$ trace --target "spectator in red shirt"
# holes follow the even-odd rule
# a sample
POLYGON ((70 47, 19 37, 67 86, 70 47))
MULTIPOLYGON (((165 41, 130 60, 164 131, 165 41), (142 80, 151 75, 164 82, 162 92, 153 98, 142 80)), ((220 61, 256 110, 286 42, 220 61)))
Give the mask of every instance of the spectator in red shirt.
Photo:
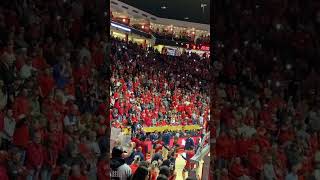
POLYGON ((227 165, 226 163, 229 158, 229 148, 231 148, 231 143, 230 139, 226 133, 225 132, 221 132, 219 137, 217 138, 216 147, 215 146, 217 159, 218 166, 219 168, 224 167, 228 166, 227 165))
POLYGON ((259 178, 261 175, 263 168, 264 161, 263 160, 262 154, 261 154, 259 146, 256 145, 252 151, 253 152, 250 152, 248 157, 249 163, 249 168, 251 176, 255 178, 259 178))
POLYGON ((38 70, 44 70, 48 66, 43 56, 43 52, 42 48, 37 48, 39 49, 36 49, 33 55, 32 67, 33 67, 38 70))
POLYGON ((26 153, 26 165, 29 171, 29 174, 27 178, 28 180, 35 179, 40 179, 40 173, 43 166, 44 160, 44 148, 41 144, 42 138, 41 140, 41 135, 38 131, 34 136, 32 141, 31 144, 28 145, 26 153))
POLYGON ((134 159, 133 163, 130 165, 131 171, 133 175, 139 166, 140 158, 139 156, 135 156, 134 159))
POLYGON ((186 150, 186 157, 183 158, 186 160, 186 163, 182 173, 182 176, 185 180, 186 174, 186 173, 190 174, 188 173, 192 172, 190 171, 194 169, 195 165, 196 164, 192 162, 191 158, 195 155, 195 151, 193 146, 192 146, 188 149, 190 150, 186 150))
POLYGON ((51 74, 51 70, 48 68, 47 68, 44 73, 39 76, 38 81, 40 87, 40 91, 41 97, 45 98, 46 97, 51 93, 52 93, 55 86, 55 82, 51 74))
POLYGON ((237 179, 244 176, 248 175, 248 171, 243 165, 241 161, 241 158, 240 157, 236 157, 234 162, 231 164, 230 169, 230 176, 236 179, 237 179))

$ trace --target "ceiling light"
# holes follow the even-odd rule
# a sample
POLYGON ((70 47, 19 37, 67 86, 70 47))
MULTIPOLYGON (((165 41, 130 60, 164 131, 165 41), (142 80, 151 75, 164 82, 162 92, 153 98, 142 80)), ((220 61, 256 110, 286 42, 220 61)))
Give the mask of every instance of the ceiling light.
POLYGON ((201 8, 203 8, 207 6, 207 4, 203 3, 201 4, 201 8))
POLYGON ((188 17, 183 18, 186 20, 187 20, 190 18, 188 17))
POLYGON ((166 6, 162 6, 161 9, 166 9, 167 7, 166 6))

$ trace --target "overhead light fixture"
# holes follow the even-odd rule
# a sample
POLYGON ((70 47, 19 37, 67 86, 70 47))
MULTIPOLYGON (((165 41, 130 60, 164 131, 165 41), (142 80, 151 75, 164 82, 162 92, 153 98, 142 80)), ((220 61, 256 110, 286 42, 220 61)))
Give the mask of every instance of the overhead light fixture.
POLYGON ((188 17, 183 18, 186 20, 187 20, 190 18, 188 17))
POLYGON ((167 7, 166 6, 162 6, 161 9, 166 9, 167 7))
POLYGON ((131 32, 131 29, 118 25, 114 23, 111 23, 111 26, 118 28, 125 31, 131 32))

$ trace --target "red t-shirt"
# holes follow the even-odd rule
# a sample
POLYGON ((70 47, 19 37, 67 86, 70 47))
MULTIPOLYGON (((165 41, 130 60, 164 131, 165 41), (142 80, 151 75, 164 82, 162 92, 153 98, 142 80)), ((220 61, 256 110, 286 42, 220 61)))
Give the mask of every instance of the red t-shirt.
POLYGON ((82 79, 88 79, 90 75, 90 71, 88 67, 80 67, 75 70, 74 71, 73 76, 76 82, 78 82, 82 79))
POLYGON ((44 149, 41 144, 32 143, 28 145, 26 153, 26 164, 27 168, 32 169, 34 169, 38 167, 38 166, 42 166, 44 162, 44 149))
POLYGON ((237 144, 236 139, 232 138, 231 137, 229 141, 230 145, 229 143, 228 156, 228 158, 231 159, 237 156, 237 144))
POLYGON ((68 83, 65 87, 65 91, 67 94, 68 95, 76 97, 75 96, 75 88, 74 83, 68 83))
POLYGON ((9 180, 9 178, 7 174, 7 169, 3 166, 1 164, 0 169, 0 179, 3 180, 9 180))
POLYGON ((249 164, 250 170, 252 172, 260 172, 263 168, 263 159, 260 153, 258 153, 252 152, 254 153, 250 153, 249 156, 249 162, 250 166, 249 164))
MULTIPOLYGON (((16 127, 13 137, 13 144, 17 146, 22 146, 20 147, 26 148, 29 142, 29 129, 27 125, 26 124, 22 124, 20 127, 16 127)), ((18 122, 21 120, 16 121, 18 122)))
POLYGON ((45 62, 44 58, 40 57, 36 57, 32 62, 32 67, 33 67, 38 70, 41 70, 46 68, 47 66, 46 62, 45 62))
POLYGON ((51 166, 52 166, 56 165, 58 157, 58 153, 57 149, 53 148, 49 148, 51 149, 44 149, 44 164, 51 166))
POLYGON ((15 101, 13 107, 13 109, 14 117, 17 118, 21 115, 23 114, 28 115, 30 112, 30 106, 29 102, 27 98, 22 96, 18 96, 15 101))
POLYGON ((144 145, 142 144, 143 142, 136 138, 132 138, 132 140, 130 140, 136 144, 136 147, 142 146, 141 147, 144 145))
POLYGON ((251 140, 247 139, 241 139, 239 140, 238 141, 238 156, 241 157, 246 157, 248 154, 249 150, 252 146, 252 144, 251 140))
POLYGON ((156 146, 155 153, 160 152, 158 151, 162 150, 163 146, 163 142, 159 141, 158 142, 156 146))
POLYGON ((132 171, 132 173, 133 175, 139 166, 138 164, 131 164, 130 167, 132 171))
POLYGON ((257 144, 262 148, 265 150, 269 150, 271 147, 271 145, 269 141, 266 137, 262 136, 259 136, 257 139, 257 144))
POLYGON ((247 175, 247 170, 240 164, 233 163, 230 169, 230 171, 231 175, 237 177, 237 178, 242 176, 247 175))
POLYGON ((185 168, 188 169, 193 169, 195 165, 195 164, 191 162, 191 158, 195 155, 195 152, 193 151, 187 151, 186 154, 186 161, 185 168))
POLYGON ((151 169, 150 176, 150 180, 156 180, 157 179, 157 175, 158 175, 156 171, 152 171, 151 169))
POLYGON ((292 141, 295 137, 294 132, 293 132, 289 130, 281 130, 280 132, 279 139, 281 143, 286 143, 284 142, 292 141))
POLYGON ((100 115, 105 116, 106 114, 107 109, 107 105, 105 103, 101 103, 98 107, 97 113, 100 115))
POLYGON ((220 136, 217 138, 216 145, 216 151, 217 157, 226 158, 230 157, 229 156, 229 149, 231 145, 230 139, 226 136, 220 136))
POLYGON ((52 76, 44 75, 40 76, 39 77, 38 82, 42 93, 42 97, 46 97, 52 92, 54 87, 55 87, 55 82, 52 76))
POLYGON ((107 160, 101 160, 98 164, 97 173, 98 179, 101 180, 108 180, 110 175, 109 176, 108 169, 108 165, 107 160))

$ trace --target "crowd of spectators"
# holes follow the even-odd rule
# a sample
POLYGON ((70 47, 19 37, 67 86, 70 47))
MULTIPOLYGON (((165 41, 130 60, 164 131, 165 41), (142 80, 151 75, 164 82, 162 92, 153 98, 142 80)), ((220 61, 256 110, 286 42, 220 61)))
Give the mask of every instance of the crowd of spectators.
POLYGON ((320 127, 320 108, 319 94, 320 90, 319 65, 319 6, 319 2, 310 0, 302 1, 298 0, 244 1, 228 0, 228 1, 214 1, 214 48, 213 67, 214 83, 211 94, 212 106, 211 137, 215 137, 211 145, 213 149, 212 156, 211 173, 218 179, 275 179, 282 180, 319 179, 320 165, 319 133, 320 127))
MULTIPOLYGON (((175 159, 179 153, 179 149, 183 148, 185 152, 190 154, 186 158, 187 163, 183 176, 189 171, 188 175, 191 179, 192 174, 191 169, 194 169, 190 160, 196 152, 198 143, 193 141, 192 136, 201 138, 206 131, 207 123, 210 116, 209 107, 210 100, 208 93, 210 79, 208 66, 210 62, 208 58, 201 57, 195 54, 183 54, 180 56, 169 56, 158 52, 152 48, 146 49, 139 45, 131 42, 127 42, 116 39, 111 39, 111 71, 110 104, 110 119, 112 127, 119 128, 130 128, 132 137, 131 142, 133 143, 132 152, 126 153, 120 157, 111 159, 112 175, 124 176, 127 177, 132 175, 133 180, 137 177, 142 178, 142 176, 132 173, 134 169, 131 168, 131 173, 125 170, 127 166, 141 167, 134 159, 136 155, 141 160, 149 162, 149 166, 152 170, 148 173, 144 173, 143 179, 146 177, 152 179, 161 178, 174 180, 176 176, 174 169, 169 172, 174 174, 160 175, 156 175, 158 170, 163 161, 168 161, 175 166, 175 159), (200 125, 204 129, 198 130, 171 132, 159 132, 145 133, 143 128, 150 127, 159 127, 168 125, 173 126, 200 125), (184 145, 178 143, 178 138, 187 137, 184 145), (152 148, 148 148, 148 141, 152 142, 152 148), (171 138, 175 143, 170 144, 171 138)), ((167 164, 165 168, 171 168, 167 164)), ((142 162, 142 167, 146 163, 142 162)))
POLYGON ((209 65, 209 59, 200 57, 194 54, 190 55, 185 54, 179 57, 169 56, 160 54, 152 49, 145 50, 136 44, 117 41, 112 42, 111 53, 112 69, 111 84, 110 119, 112 124, 116 127, 131 126, 133 131, 138 127, 143 127, 171 125, 191 125, 198 124, 203 126, 209 118, 209 97, 208 93, 209 83, 209 69, 205 67, 209 65))
MULTIPOLYGON (((142 159, 138 154, 141 150, 137 150, 131 153, 135 156, 134 157, 130 166, 126 164, 124 159, 120 156, 124 154, 122 147, 117 146, 112 149, 111 168, 118 168, 118 175, 121 177, 131 177, 132 180, 174 180, 177 175, 175 171, 175 166, 176 154, 174 149, 169 153, 167 158, 162 158, 161 150, 158 152, 156 152, 151 161, 146 161, 142 159), (124 160, 123 163, 119 163, 120 160, 124 160), (113 163, 117 161, 118 163, 113 163)), ((199 176, 195 173, 197 172, 193 169, 194 164, 189 160, 191 158, 187 157, 187 163, 186 167, 190 168, 190 172, 187 177, 182 178, 184 179, 189 180, 199 180, 199 176)), ((192 156, 194 154, 192 150, 187 150, 187 156, 192 156)))
POLYGON ((108 153, 105 132, 107 125, 106 104, 108 84, 109 79, 107 75, 108 67, 105 60, 107 55, 106 50, 107 43, 105 31, 105 18, 102 1, 70 0, 3 0, 0 4, 0 117, 0 180, 17 180, 21 179, 34 180, 48 180, 52 179, 79 180, 103 178, 108 173, 103 160, 109 158, 106 154, 108 153))
MULTIPOLYGON (((146 142, 147 135, 140 130, 131 140, 129 148, 124 149, 122 143, 117 142, 112 149, 112 154, 110 163, 111 171, 111 179, 116 179, 118 178, 126 180, 126 179, 137 180, 143 179, 148 180, 175 180, 178 175, 176 171, 176 160, 180 153, 179 152, 181 145, 178 141, 178 137, 174 137, 174 141, 172 145, 169 144, 170 136, 170 132, 159 133, 155 132, 150 134, 150 138, 153 144, 151 158, 147 158, 148 149, 147 148, 146 142)), ((189 179, 200 180, 200 177, 197 171, 199 164, 191 159, 195 156, 196 152, 199 147, 193 140, 189 133, 184 149, 185 155, 181 155, 186 161, 182 174, 183 179, 189 179)))

